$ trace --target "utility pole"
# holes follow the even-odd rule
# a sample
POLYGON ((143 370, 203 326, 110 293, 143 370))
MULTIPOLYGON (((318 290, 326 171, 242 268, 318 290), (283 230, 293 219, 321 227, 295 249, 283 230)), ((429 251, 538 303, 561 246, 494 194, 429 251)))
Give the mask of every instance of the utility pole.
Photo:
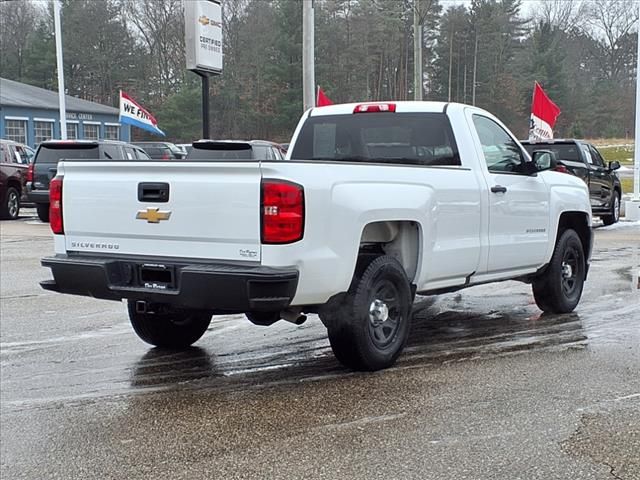
MULTIPOLYGON (((634 192, 631 200, 625 202, 625 218, 628 220, 640 220, 640 23, 638 29, 637 59, 636 70, 636 94, 635 117, 635 134, 634 173, 634 192)), ((639 277, 637 281, 640 287, 640 272, 638 272, 639 277)))
POLYGON ((314 65, 315 61, 314 54, 314 0, 303 0, 303 100, 304 110, 315 107, 315 74, 314 65))
POLYGON ((634 190, 633 201, 640 201, 640 147, 639 143, 640 139, 640 21, 639 23, 637 40, 638 38, 637 51, 636 78, 636 100, 635 123, 635 138, 634 171, 634 190))
POLYGON ((63 141, 67 139, 66 106, 65 89, 63 63, 62 41, 60 4, 58 0, 53 0, 55 37, 57 63, 58 83, 59 106, 60 124, 60 137, 63 141))
POLYGON ((449 61, 448 84, 448 102, 451 102, 451 94, 452 72, 452 63, 453 41, 453 26, 452 24, 450 31, 449 43, 450 43, 449 57, 449 61))
POLYGON ((414 0, 414 25, 413 23, 414 31, 414 100, 419 101, 423 100, 423 73, 422 64, 423 56, 422 52, 423 48, 422 34, 423 32, 420 15, 419 0, 414 0))
POLYGON ((477 80, 476 82, 477 74, 477 65, 478 43, 478 34, 476 30, 475 40, 474 59, 473 79, 472 92, 472 105, 474 105, 475 107, 476 101, 476 92, 477 80))

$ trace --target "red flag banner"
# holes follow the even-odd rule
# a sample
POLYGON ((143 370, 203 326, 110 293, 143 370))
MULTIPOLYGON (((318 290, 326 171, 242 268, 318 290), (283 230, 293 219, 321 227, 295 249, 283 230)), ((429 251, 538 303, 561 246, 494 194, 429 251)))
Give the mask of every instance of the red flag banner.
POLYGON ((316 103, 316 106, 319 107, 325 106, 332 105, 334 104, 324 92, 320 87, 318 87, 316 103))
POLYGON ((557 105, 551 101, 539 84, 535 82, 532 105, 532 110, 530 122, 529 139, 533 141, 553 138, 553 128, 555 125, 557 117, 560 115, 561 111, 557 105))

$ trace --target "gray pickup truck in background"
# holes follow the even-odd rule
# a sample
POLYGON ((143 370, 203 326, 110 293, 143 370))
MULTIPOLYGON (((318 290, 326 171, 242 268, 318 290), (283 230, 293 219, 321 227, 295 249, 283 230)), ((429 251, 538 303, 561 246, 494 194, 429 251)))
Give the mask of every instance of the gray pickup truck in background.
POLYGON ((555 154, 557 162, 557 170, 565 171, 580 178, 588 185, 593 216, 599 216, 605 225, 610 225, 618 222, 620 213, 620 201, 622 192, 620 179, 615 171, 621 167, 618 161, 606 162, 596 148, 591 144, 582 140, 566 139, 542 141, 535 142, 525 141, 520 142, 531 156, 535 150, 548 150, 555 154))

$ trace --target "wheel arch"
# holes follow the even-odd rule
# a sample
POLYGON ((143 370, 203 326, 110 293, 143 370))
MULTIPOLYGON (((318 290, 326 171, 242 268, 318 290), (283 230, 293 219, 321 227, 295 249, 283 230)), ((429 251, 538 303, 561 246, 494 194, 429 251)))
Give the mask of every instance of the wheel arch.
POLYGON ((590 224, 589 223, 589 216, 587 213, 579 211, 569 211, 561 213, 559 220, 554 245, 556 245, 560 237, 565 230, 570 229, 574 230, 579 237, 583 248, 585 263, 585 271, 587 274, 589 267, 589 261, 591 253, 591 249, 593 240, 593 232, 590 224))
POLYGON ((7 188, 11 187, 15 188, 20 196, 22 193, 22 185, 19 181, 14 178, 13 179, 9 179, 7 183, 7 188))
POLYGON ((415 284, 417 278, 420 273, 420 260, 422 253, 422 243, 423 233, 419 222, 408 220, 390 220, 388 221, 378 221, 369 223, 364 226, 361 233, 358 255, 388 255, 396 259, 402 266, 411 284, 415 284))

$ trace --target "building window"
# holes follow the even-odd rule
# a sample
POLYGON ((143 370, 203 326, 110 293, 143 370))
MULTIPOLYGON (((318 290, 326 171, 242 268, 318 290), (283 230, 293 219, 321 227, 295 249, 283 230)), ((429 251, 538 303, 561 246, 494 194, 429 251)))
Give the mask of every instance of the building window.
POLYGON ((36 145, 41 143, 44 141, 49 140, 53 138, 53 122, 39 121, 34 121, 35 143, 36 145))
POLYGON ((5 120, 5 135, 6 139, 25 144, 27 143, 27 121, 23 120, 5 120))
POLYGON ((105 139, 110 140, 119 140, 119 126, 111 125, 105 125, 105 139))
POLYGON ((67 123, 67 139, 70 140, 77 140, 78 138, 78 124, 72 123, 67 123))
POLYGON ((83 125, 84 129, 84 139, 89 140, 99 140, 99 125, 89 124, 84 123, 86 124, 83 125))

